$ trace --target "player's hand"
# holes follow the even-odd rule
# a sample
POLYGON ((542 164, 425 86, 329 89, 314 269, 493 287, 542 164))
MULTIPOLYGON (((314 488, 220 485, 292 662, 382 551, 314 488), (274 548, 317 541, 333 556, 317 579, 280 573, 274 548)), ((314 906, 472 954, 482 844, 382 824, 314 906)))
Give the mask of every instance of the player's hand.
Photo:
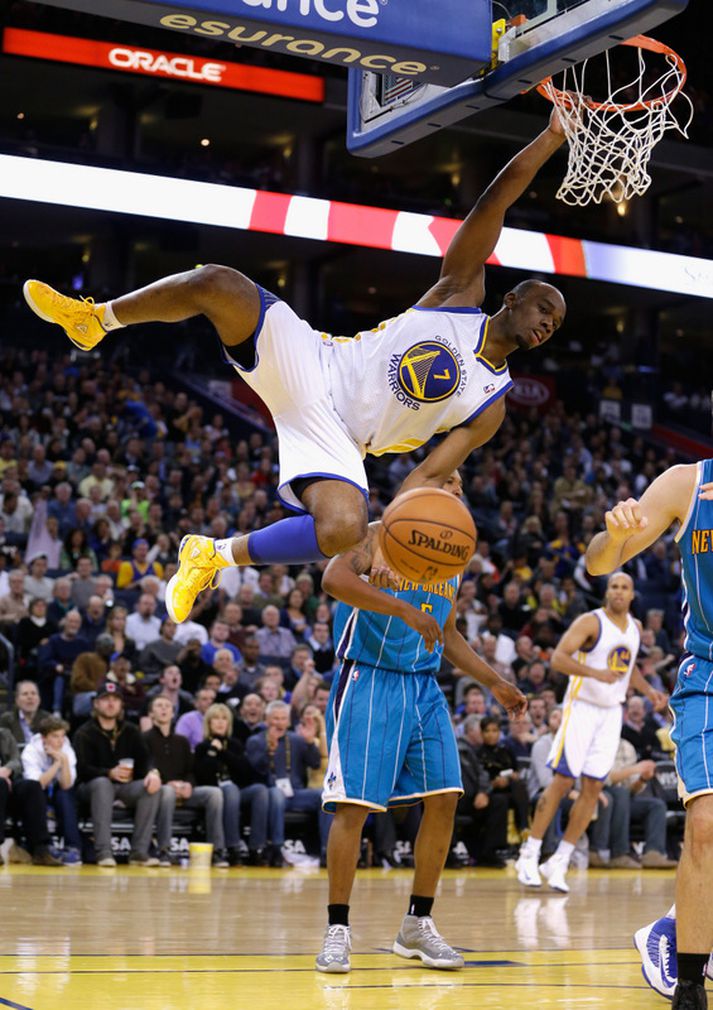
POLYGON ((493 696, 507 711, 509 718, 514 719, 521 717, 526 713, 528 705, 527 699, 523 693, 515 686, 505 681, 498 681, 491 689, 493 696))
POLYGON ((656 770, 656 763, 652 760, 642 760, 637 765, 641 779, 645 781, 649 781, 654 777, 656 770))
POLYGON ((398 576, 387 566, 379 564, 372 567, 369 574, 369 580, 370 584, 379 589, 385 589, 398 590, 400 583, 398 576))
POLYGON ((652 703, 655 712, 661 712, 666 710, 669 704, 669 696, 665 693, 654 689, 652 693, 649 697, 649 699, 652 703))
POLYGON ((474 798, 473 805, 474 809, 479 810, 486 808, 489 805, 490 799, 487 793, 479 792, 474 798))
POLYGON ((699 491, 699 499, 706 500, 713 500, 713 482, 709 482, 701 485, 699 491))
POLYGON ((565 137, 565 131, 563 127, 562 120, 557 108, 555 107, 551 111, 548 128, 551 132, 560 137, 565 137))
POLYGON ((408 604, 404 611, 403 618, 411 628, 419 633, 424 639, 428 652, 432 652, 437 642, 443 645, 443 631, 439 623, 431 615, 420 610, 408 604))
POLYGON ((611 510, 605 513, 606 529, 610 539, 617 543, 622 543, 638 532, 644 530, 648 525, 648 519, 642 513, 639 503, 634 498, 630 498, 625 501, 621 501, 611 510))
POLYGON ((620 679, 618 674, 608 669, 604 669, 600 670, 596 669, 592 669, 590 672, 590 677, 603 683, 610 684, 614 684, 620 679))

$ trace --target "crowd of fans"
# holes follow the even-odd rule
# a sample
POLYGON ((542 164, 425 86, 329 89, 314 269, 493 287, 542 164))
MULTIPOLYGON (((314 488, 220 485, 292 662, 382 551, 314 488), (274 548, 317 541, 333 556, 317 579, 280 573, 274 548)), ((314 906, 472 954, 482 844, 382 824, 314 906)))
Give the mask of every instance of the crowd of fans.
MULTIPOLYGON (((324 716, 338 659, 332 633, 334 602, 321 591, 322 566, 227 569, 218 588, 201 594, 188 621, 178 627, 165 615, 165 588, 176 567, 179 539, 188 531, 221 537, 258 528, 286 515, 277 497, 276 443, 262 433, 230 433, 226 420, 144 372, 133 374, 98 360, 88 365, 38 352, 7 351, 0 370, 0 668, 10 689, 0 721, 0 842, 7 813, 20 823, 31 859, 42 864, 76 863, 89 856, 78 826, 91 815, 94 855, 100 865, 112 865, 111 824, 116 801, 134 813, 131 862, 169 865, 175 809, 196 811, 220 865, 283 863, 286 813, 294 812, 311 821, 323 856, 330 819, 320 809, 321 781, 327 758, 324 716), (48 804, 57 818, 65 847, 53 852, 47 825, 48 804), (246 848, 242 821, 251 823, 246 848)), ((555 408, 545 415, 511 414, 496 437, 464 467, 465 492, 479 529, 478 550, 466 570, 456 605, 458 625, 476 652, 530 697, 529 714, 512 724, 485 691, 444 662, 439 674, 458 734, 465 790, 457 813, 470 859, 497 865, 528 824, 532 804, 548 781, 547 752, 558 723, 566 681, 549 667, 559 636, 577 615, 600 604, 604 586, 586 575, 583 554, 611 501, 639 494, 674 458, 596 419, 555 408)), ((633 695, 626 706, 622 749, 592 835, 592 860, 631 860, 630 828, 641 819, 646 852, 666 853, 666 804, 654 790, 656 762, 671 755, 667 716, 648 711, 643 698, 633 695)), ((649 554, 629 565, 637 590, 635 613, 645 624, 639 663, 644 676, 659 689, 670 690, 681 647, 679 564, 673 539, 664 536, 649 554)), ((414 462, 399 455, 370 462, 370 516, 377 519, 414 462)), ((377 858, 394 862, 397 827, 391 815, 379 815, 371 826, 377 858)), ((400 830, 412 835, 417 812, 410 812, 400 830)))

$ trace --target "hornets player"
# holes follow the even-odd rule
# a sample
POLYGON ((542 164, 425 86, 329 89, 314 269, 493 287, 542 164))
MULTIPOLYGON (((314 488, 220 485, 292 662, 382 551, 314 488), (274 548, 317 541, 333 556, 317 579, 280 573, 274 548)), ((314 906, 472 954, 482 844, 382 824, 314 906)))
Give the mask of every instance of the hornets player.
POLYGON ((608 581, 604 607, 582 615, 575 620, 559 642, 551 660, 552 668, 570 677, 564 704, 562 722, 551 748, 547 764, 554 772, 553 780, 538 800, 530 836, 522 845, 516 867, 519 881, 526 886, 540 887, 542 874, 553 889, 564 892, 570 891, 565 876, 575 844, 590 822, 606 779, 614 764, 622 727, 622 709, 630 683, 659 707, 665 706, 666 697, 651 687, 635 667, 640 641, 640 624, 629 614, 634 595, 634 582, 628 574, 616 571, 608 581), (580 795, 571 809, 565 833, 552 857, 540 867, 539 860, 543 837, 559 806, 581 775, 580 795))
POLYGON ((655 990, 673 1000, 674 1010, 703 1010, 708 1005, 703 980, 713 942, 713 909, 708 888, 713 877, 713 458, 695 464, 674 466, 651 483, 640 500, 628 499, 606 513, 606 530, 592 540, 586 554, 587 570, 594 575, 606 573, 647 549, 676 521, 680 524, 676 534, 682 567, 685 650, 670 703, 675 722, 672 737, 675 743, 680 796, 686 808, 685 840, 676 880, 676 904, 665 916, 638 931, 634 940, 642 957, 644 977, 655 990))
POLYGON ((478 307, 485 297, 485 265, 500 237, 506 211, 528 188, 538 170, 564 142, 564 133, 555 111, 547 128, 512 160, 489 185, 454 236, 445 255, 439 280, 411 309, 348 340, 314 330, 285 303, 229 267, 209 266, 172 276, 105 304, 65 297, 40 281, 27 281, 23 289, 28 304, 40 318, 62 325, 73 344, 86 351, 96 346, 108 332, 119 327, 148 322, 177 322, 203 313, 218 331, 226 359, 253 388, 272 412, 279 440, 281 498, 301 514, 241 537, 215 541, 195 534, 184 538, 179 553, 179 570, 167 587, 166 606, 174 622, 186 620, 198 593, 215 582, 218 572, 227 565, 298 563, 322 560, 354 547, 367 533, 365 456, 409 451, 425 443, 436 433, 451 432, 409 477, 404 486, 443 485, 449 474, 497 431, 505 415, 505 395, 511 386, 506 356, 517 349, 532 351, 547 342, 565 319, 563 295, 547 282, 525 280, 506 295, 501 309, 488 319, 478 307))
MULTIPOLYGON (((475 655, 455 626, 455 603, 459 578, 432 585, 418 585, 391 577, 396 588, 382 591, 362 578, 375 567, 377 523, 372 525, 364 542, 354 550, 332 560, 324 573, 323 588, 345 605, 338 608, 340 670, 334 679, 328 712, 330 751, 322 802, 327 810, 336 810, 329 837, 327 862, 329 875, 328 928, 315 966, 321 972, 346 972, 350 970, 349 902, 359 853, 362 829, 369 812, 423 801, 424 811, 415 846, 415 871, 412 897, 392 950, 405 958, 419 958, 429 968, 458 969, 465 962, 440 936, 431 917, 434 896, 452 838, 455 809, 462 790, 458 752, 447 704, 435 678, 443 656, 492 691, 496 699, 515 717, 527 708, 524 696, 475 655)), ((450 475, 444 487, 460 497, 463 491, 458 473, 450 475)))

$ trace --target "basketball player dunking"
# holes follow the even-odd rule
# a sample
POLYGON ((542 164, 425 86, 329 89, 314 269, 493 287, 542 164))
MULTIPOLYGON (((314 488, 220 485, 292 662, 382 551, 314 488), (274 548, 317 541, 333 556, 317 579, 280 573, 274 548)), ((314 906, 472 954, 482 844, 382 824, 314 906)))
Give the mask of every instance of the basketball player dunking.
POLYGON ((173 621, 187 619, 198 593, 212 584, 225 565, 317 562, 354 547, 367 533, 365 454, 411 451, 438 433, 451 432, 408 477, 404 487, 442 486, 452 471, 497 431, 505 415, 505 395, 511 386, 506 358, 514 349, 531 350, 545 343, 562 323, 566 311, 562 294, 550 284, 529 279, 506 294, 502 308, 489 319, 478 308, 485 296, 485 264, 500 236, 506 211, 528 188, 538 170, 565 141, 556 112, 547 128, 498 174, 456 233, 444 258, 439 280, 410 310, 352 338, 334 337, 313 329, 283 302, 231 267, 209 266, 162 279, 142 289, 100 305, 63 296, 42 282, 31 280, 24 285, 25 299, 36 314, 63 327, 72 342, 85 351, 94 347, 113 329, 138 323, 177 322, 203 313, 215 325, 227 360, 258 393, 271 411, 279 439, 281 498, 301 514, 241 537, 217 540, 190 534, 181 544, 178 571, 167 587, 166 606, 173 621))
POLYGON ((587 570, 594 575, 608 573, 651 546, 675 521, 680 524, 676 535, 682 567, 685 650, 670 703, 675 721, 671 736, 676 746, 676 762, 680 794, 686 809, 685 841, 677 873, 675 906, 662 918, 636 932, 635 943, 642 956, 644 977, 655 990, 673 1000, 674 1010, 704 1010, 707 1004, 703 978, 713 943, 713 907, 708 889, 713 875, 713 458, 693 464, 672 467, 652 483, 638 502, 631 498, 606 513, 606 530, 592 539, 586 554, 587 570))
POLYGON ((616 571, 608 581, 604 607, 581 615, 564 634, 551 659, 552 668, 570 677, 564 704, 562 723, 552 744, 548 764, 554 773, 553 779, 538 801, 530 836, 522 845, 516 867, 519 881, 526 886, 540 887, 542 873, 553 889, 564 892, 569 890, 565 877, 570 858, 577 841, 590 822, 606 779, 614 764, 622 727, 622 708, 630 684, 647 695, 657 707, 665 706, 666 696, 652 689, 635 666, 640 643, 640 624, 629 614, 634 595, 634 582, 628 574, 616 571), (570 812, 566 830, 554 854, 540 867, 538 863, 544 835, 561 802, 581 775, 581 791, 570 812))
MULTIPOLYGON (((435 893, 451 842, 456 805, 462 792, 459 756, 448 707, 436 678, 443 654, 464 673, 481 682, 514 717, 526 710, 526 698, 475 654, 455 626, 455 604, 460 577, 430 585, 419 585, 388 575, 391 588, 379 589, 361 577, 381 567, 376 523, 371 525, 366 539, 358 548, 332 560, 324 573, 323 588, 340 601, 335 622, 342 665, 334 680, 327 714, 330 749, 323 794, 324 808, 336 811, 329 835, 327 864, 329 876, 328 925, 316 966, 321 972, 346 972, 350 970, 349 902, 355 874, 363 825, 370 811, 383 811, 392 806, 423 802, 424 811, 416 841, 413 893, 392 950, 403 957, 420 959, 425 966, 438 969, 463 968, 463 958, 440 937, 431 915, 435 893)), ((446 480, 445 489, 460 498, 463 488, 457 471, 446 480)))

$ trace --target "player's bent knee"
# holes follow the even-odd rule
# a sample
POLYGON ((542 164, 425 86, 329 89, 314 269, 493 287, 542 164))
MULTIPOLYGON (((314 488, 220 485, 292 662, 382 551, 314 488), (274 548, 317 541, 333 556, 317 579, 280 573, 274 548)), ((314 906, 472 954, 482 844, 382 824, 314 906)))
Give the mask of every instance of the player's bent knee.
POLYGON ((366 537, 368 529, 368 523, 366 514, 362 515, 330 516, 321 517, 315 520, 315 530, 318 544, 321 551, 328 557, 333 557, 353 548, 366 537))

